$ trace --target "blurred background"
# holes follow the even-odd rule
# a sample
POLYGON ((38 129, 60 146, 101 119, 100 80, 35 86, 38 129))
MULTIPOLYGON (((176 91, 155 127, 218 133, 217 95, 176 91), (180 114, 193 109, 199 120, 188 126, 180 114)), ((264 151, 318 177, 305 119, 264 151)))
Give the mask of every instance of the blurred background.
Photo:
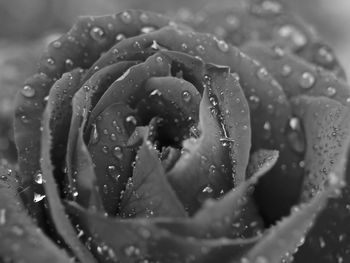
MULTIPOLYGON (((14 148, 12 131, 13 97, 26 78, 36 71, 36 62, 47 44, 69 29, 79 15, 97 15, 114 13, 127 8, 137 8, 175 14, 178 10, 188 10, 197 11, 210 1, 214 1, 218 4, 223 1, 229 0, 10 0, 0 0, 0 133, 0 162, 5 162, 4 158, 14 161, 16 157, 14 148)), ((302 17, 313 25, 322 37, 333 49, 350 77, 350 33, 350 0, 283 0, 288 2, 302 17)))

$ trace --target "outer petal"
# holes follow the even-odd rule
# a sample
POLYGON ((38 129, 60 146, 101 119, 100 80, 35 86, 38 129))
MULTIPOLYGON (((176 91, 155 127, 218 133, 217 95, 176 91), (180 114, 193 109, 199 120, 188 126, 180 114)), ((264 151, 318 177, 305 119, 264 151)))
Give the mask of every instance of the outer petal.
POLYGON ((244 252, 257 242, 258 238, 243 240, 215 239, 211 240, 184 238, 171 233, 164 229, 158 227, 151 221, 142 219, 140 220, 114 220, 110 218, 106 218, 100 215, 88 213, 74 204, 68 204, 67 208, 72 216, 79 219, 84 230, 91 235, 92 238, 99 237, 104 241, 104 245, 121 261, 127 263, 135 263, 141 260, 153 260, 168 263, 193 262, 194 263, 207 263, 214 262, 218 259, 224 263, 229 262, 230 259, 239 259, 244 252))
POLYGON ((67 252, 61 249, 38 228, 27 213, 17 193, 18 187, 14 172, 10 169, 6 169, 1 166, 0 171, 1 176, 0 183, 0 233, 1 237, 0 242, 0 261, 5 262, 35 262, 42 263, 46 262, 59 263, 65 263, 70 261, 70 258, 67 254, 67 252))
POLYGON ((193 26, 196 30, 215 34, 236 46, 241 46, 250 41, 265 42, 271 42, 281 48, 287 49, 306 60, 312 63, 334 72, 337 76, 346 77, 344 72, 331 48, 322 42, 311 27, 300 18, 292 13, 288 2, 279 1, 247 0, 239 0, 237 1, 227 1, 218 5, 208 4, 210 5, 198 14, 198 20, 193 26))

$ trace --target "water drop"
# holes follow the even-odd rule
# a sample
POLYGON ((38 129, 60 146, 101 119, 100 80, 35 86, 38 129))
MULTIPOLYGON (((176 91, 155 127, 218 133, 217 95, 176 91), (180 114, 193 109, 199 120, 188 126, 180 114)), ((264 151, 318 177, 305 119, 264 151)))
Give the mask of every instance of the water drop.
POLYGON ((333 97, 336 93, 336 89, 334 87, 330 86, 327 88, 326 94, 330 97, 333 97))
POLYGON ((257 75, 260 80, 265 81, 263 80, 268 80, 269 77, 267 69, 263 67, 262 67, 257 71, 257 75))
POLYGON ((181 94, 181 96, 184 102, 189 103, 191 101, 192 97, 191 93, 187 91, 183 91, 181 94))
POLYGON ((34 193, 34 200, 33 198, 34 203, 40 202, 42 200, 47 196, 39 194, 38 193, 34 193))
POLYGON ((102 149, 102 151, 104 154, 108 154, 109 151, 108 146, 103 146, 102 149))
POLYGON ((156 58, 156 62, 159 63, 163 63, 163 58, 161 56, 157 56, 156 58))
POLYGON ((265 122, 263 126, 264 131, 264 135, 265 139, 267 139, 271 137, 271 126, 270 122, 265 122))
POLYGON ((283 64, 282 70, 281 72, 282 76, 287 77, 292 73, 292 69, 291 66, 290 66, 286 64, 284 66, 283 64))
POLYGON ((285 55, 285 51, 280 47, 278 46, 274 46, 273 49, 274 53, 276 57, 276 58, 280 58, 284 56, 285 55))
POLYGON ((299 81, 300 86, 305 89, 309 89, 310 88, 314 85, 316 80, 314 76, 314 75, 309 72, 304 72, 301 77, 299 81))
POLYGON ((226 22, 229 28, 229 29, 234 30, 238 29, 240 25, 240 21, 237 17, 233 15, 230 15, 226 17, 226 22))
POLYGON ((90 30, 90 35, 92 39, 96 41, 100 41, 104 40, 105 34, 105 33, 102 28, 96 26, 94 27, 90 30))
POLYGON ((300 123, 300 119, 298 118, 294 117, 290 119, 289 122, 289 126, 290 126, 292 130, 300 130, 301 128, 300 123))
POLYGON ((262 256, 258 256, 258 258, 257 256, 254 262, 255 263, 269 263, 269 262, 266 258, 262 256))
POLYGON ((210 175, 214 175, 216 173, 216 169, 215 165, 211 164, 213 165, 210 165, 209 169, 209 173, 210 175))
POLYGON ((157 89, 153 90, 150 94, 150 96, 160 96, 163 94, 157 89))
POLYGON ((149 18, 147 14, 143 13, 142 13, 139 18, 142 23, 147 23, 149 20, 149 18))
POLYGON ((197 48, 195 49, 199 52, 197 53, 204 54, 205 53, 205 49, 203 45, 199 45, 195 47, 197 48))
POLYGON ((306 148, 306 144, 305 139, 301 131, 291 131, 287 133, 287 140, 291 148, 297 153, 304 153, 306 148))
POLYGON ((38 172, 34 177, 35 182, 38 184, 43 184, 43 176, 41 172, 38 172))
POLYGON ((126 36, 124 34, 120 33, 121 34, 117 34, 116 39, 118 42, 126 38, 126 36))
POLYGON ((21 94, 26 97, 29 98, 31 98, 35 96, 35 89, 28 85, 25 85, 21 91, 21 94))
POLYGON ((292 25, 284 25, 279 29, 278 33, 281 37, 285 39, 289 42, 292 42, 297 49, 304 47, 307 43, 307 39, 303 32, 302 32, 294 26, 292 25))
POLYGON ((121 147, 117 146, 115 148, 114 146, 113 153, 113 154, 116 158, 121 159, 123 158, 123 151, 121 147))
POLYGON ((155 31, 155 28, 150 26, 149 27, 145 27, 141 28, 141 33, 145 34, 155 31))
POLYGON ((331 50, 328 48, 324 46, 320 48, 319 47, 317 54, 318 54, 318 58, 321 63, 325 64, 329 64, 333 62, 335 58, 331 50))
POLYGON ((259 107, 260 101, 259 97, 255 96, 256 95, 251 95, 249 98, 249 104, 252 110, 253 109, 257 109, 259 107))
POLYGON ((0 226, 5 224, 6 222, 6 210, 4 209, 0 209, 0 226))
POLYGON ((135 257, 136 255, 136 257, 140 255, 140 249, 133 245, 128 245, 130 246, 126 246, 124 249, 124 252, 126 256, 131 257, 135 257))
POLYGON ((55 63, 54 59, 52 58, 47 58, 47 60, 46 60, 49 65, 54 65, 55 63))
POLYGON ((219 40, 217 43, 219 49, 223 52, 227 52, 229 49, 229 45, 223 40, 219 40))
POLYGON ((92 124, 92 131, 91 142, 92 144, 96 144, 99 140, 99 136, 98 131, 96 125, 97 124, 92 124))
POLYGON ((75 65, 74 64, 72 60, 68 58, 68 59, 65 60, 65 64, 67 68, 71 68, 75 65))
POLYGON ((53 47, 56 48, 61 48, 62 44, 60 41, 54 41, 52 44, 53 47))
POLYGON ((201 203, 205 203, 203 202, 209 198, 213 198, 214 194, 214 192, 213 188, 209 185, 205 186, 199 191, 199 192, 197 196, 197 200, 201 203))
POLYGON ((261 15, 276 15, 280 14, 282 10, 282 6, 281 3, 274 1, 267 0, 260 3, 261 4, 253 5, 252 10, 253 13, 261 15))
POLYGON ((136 126, 137 125, 137 121, 135 117, 133 115, 129 115, 131 116, 126 117, 126 122, 131 123, 136 126))
POLYGON ((123 23, 124 22, 126 24, 127 24, 131 23, 132 19, 132 18, 129 12, 125 11, 121 13, 120 17, 123 23))

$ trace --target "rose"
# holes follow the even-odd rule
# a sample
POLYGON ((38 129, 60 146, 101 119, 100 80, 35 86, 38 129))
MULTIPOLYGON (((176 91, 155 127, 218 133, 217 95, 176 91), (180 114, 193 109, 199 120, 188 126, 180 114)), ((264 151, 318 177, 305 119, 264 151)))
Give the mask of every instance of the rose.
MULTIPOLYGON (((40 65, 39 73, 29 80, 17 97, 16 127, 16 141, 18 146, 22 194, 32 216, 51 238, 57 241, 81 262, 114 261, 117 257, 123 262, 146 262, 152 260, 163 262, 264 261, 278 262, 283 256, 288 261, 312 223, 316 214, 325 206, 330 193, 338 194, 341 188, 345 152, 347 148, 347 107, 341 104, 348 95, 347 86, 335 78, 330 80, 337 89, 336 100, 319 96, 323 90, 319 83, 312 83, 312 90, 283 89, 261 64, 251 59, 236 48, 211 35, 196 33, 185 27, 178 26, 162 16, 146 12, 126 11, 118 15, 82 20, 66 35, 51 44, 40 65), (302 200, 305 204, 295 207, 288 217, 266 230, 259 212, 264 206, 255 204, 252 186, 277 162, 278 152, 266 148, 279 149, 278 170, 298 159, 290 148, 279 144, 292 140, 298 153, 303 152, 304 135, 306 143, 305 166, 309 172, 302 187, 302 200), (293 129, 282 137, 282 132, 289 120, 293 129), (310 184, 320 189, 319 194, 311 191, 310 184), (319 171, 319 164, 325 169, 326 176, 319 171), (249 109, 246 97, 252 102, 249 109), (123 33, 129 38, 121 40, 123 33), (43 208, 44 199, 47 207, 43 208)), ((21 259, 29 253, 36 263, 41 256, 63 262, 67 261, 66 254, 53 245, 43 234, 33 231, 33 223, 11 215, 21 213, 13 203, 5 203, 6 209, 1 211, 3 226, 9 213, 10 223, 22 226, 27 234, 43 247, 38 253, 27 252, 36 245, 24 239, 14 239, 14 233, 1 228, 6 237, 1 247, 9 248, 13 239, 25 249, 5 249, 3 256, 21 259)), ((332 76, 329 72, 312 66, 288 53, 276 48, 280 60, 293 64, 297 70, 308 70, 308 74, 297 74, 281 84, 296 84, 295 77, 303 75, 302 87, 315 78, 321 82, 332 76)), ((5 188, 3 201, 15 197, 11 189, 5 188)), ((261 60, 265 66, 277 67, 268 57, 261 60)), ((332 200, 335 204, 345 202, 348 198, 345 190, 344 197, 332 200)), ((322 217, 310 233, 316 236, 320 233, 312 231, 324 223, 322 217)), ((271 50, 259 46, 250 48, 252 52, 271 50)), ((332 206, 328 205, 323 215, 326 219, 332 206)), ((285 199, 285 209, 291 209, 290 200, 285 199)), ((287 184, 295 183, 294 178, 286 177, 287 184)), ((266 223, 272 223, 267 215, 263 213, 266 223)))

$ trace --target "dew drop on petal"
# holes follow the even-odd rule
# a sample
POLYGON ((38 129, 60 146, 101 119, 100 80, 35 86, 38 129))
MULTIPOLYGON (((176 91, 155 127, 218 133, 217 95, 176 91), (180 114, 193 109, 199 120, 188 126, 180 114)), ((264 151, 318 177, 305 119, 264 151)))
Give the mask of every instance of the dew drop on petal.
POLYGON ((114 156, 119 159, 122 159, 123 157, 123 152, 121 147, 117 146, 115 148, 114 146, 113 152, 113 156, 114 156))
POLYGON ((62 44, 60 41, 54 41, 52 44, 53 47, 56 48, 61 48, 62 44))
POLYGON ((269 261, 263 256, 258 256, 254 261, 254 263, 269 263, 269 261))
POLYGON ((118 42, 126 38, 126 36, 124 34, 120 33, 116 35, 116 39, 118 42))
POLYGON ((55 63, 54 59, 52 58, 47 58, 47 60, 46 60, 49 65, 54 65, 55 63))
POLYGON ((330 97, 333 97, 336 93, 336 89, 334 87, 330 86, 329 86, 326 91, 326 95, 330 97))
POLYGON ((103 146, 102 149, 102 151, 104 154, 108 154, 109 151, 108 146, 103 146))
POLYGON ((42 200, 47 196, 39 194, 38 193, 34 193, 34 198, 33 199, 34 203, 40 202, 42 200))
POLYGON ((93 40, 98 41, 104 40, 105 34, 105 33, 102 28, 96 26, 94 27, 90 30, 90 35, 93 40))
POLYGON ((43 176, 41 172, 39 172, 35 174, 34 179, 37 184, 43 184, 43 176))
POLYGON ((203 45, 199 45, 195 47, 197 48, 195 49, 199 52, 197 53, 204 54, 205 53, 205 49, 203 45))
POLYGON ((226 17, 226 22, 229 28, 229 29, 234 30, 238 29, 240 25, 240 21, 237 17, 233 15, 230 15, 226 17))
POLYGON ((206 186, 205 186, 201 189, 197 195, 197 200, 201 203, 205 203, 203 202, 209 198, 212 198, 214 194, 214 192, 213 188, 209 185, 208 185, 206 186))
POLYGON ((149 17, 146 13, 142 13, 139 18, 142 23, 147 23, 149 21, 149 17))
POLYGON ((261 80, 267 80, 269 76, 268 73, 267 69, 263 67, 262 67, 258 69, 257 74, 258 78, 261 80))
POLYGON ((129 257, 138 257, 140 254, 140 249, 133 245, 129 245, 124 248, 124 254, 129 257))
POLYGON ((299 130, 300 128, 300 119, 295 117, 294 117, 290 119, 289 122, 289 126, 290 126, 292 130, 299 130))
POLYGON ((189 93, 191 92, 185 91, 183 91, 181 95, 182 98, 184 102, 189 103, 191 101, 192 97, 193 96, 189 93))
POLYGON ((131 116, 126 117, 126 122, 131 123, 134 125, 137 125, 137 121, 135 117, 133 115, 129 115, 131 116))
POLYGON ((123 23, 124 22, 126 24, 127 24, 131 23, 132 19, 132 18, 129 12, 125 11, 121 13, 120 17, 123 23))
POLYGON ((163 58, 161 56, 157 56, 156 58, 156 62, 160 64, 163 63, 163 58))
POLYGON ((66 67, 71 68, 75 65, 74 64, 72 60, 68 58, 68 59, 65 60, 65 63, 66 67))
POLYGON ((317 54, 320 61, 325 64, 329 64, 333 62, 335 58, 332 52, 327 47, 323 46, 318 49, 317 54))
POLYGON ((283 66, 281 72, 282 76, 287 77, 292 73, 292 69, 291 66, 290 66, 286 64, 284 65, 283 66))
POLYGON ((278 34, 283 38, 285 38, 287 41, 291 41, 294 45, 296 48, 300 48, 304 47, 307 43, 307 39, 304 33, 302 32, 294 26, 292 25, 284 25, 278 30, 278 34))
POLYGON ((22 95, 28 98, 31 98, 35 96, 35 89, 33 88, 29 85, 26 85, 22 88, 21 93, 22 95))
POLYGON ((299 83, 302 88, 307 89, 311 88, 315 83, 316 79, 315 79, 314 75, 309 72, 304 72, 301 76, 300 80, 299 78, 299 83))
POLYGON ((4 209, 0 209, 0 226, 5 224, 6 222, 6 210, 4 209))
POLYGON ((249 98, 249 104, 252 110, 253 109, 257 109, 259 107, 260 101, 259 97, 258 97, 255 95, 251 95, 249 98))
POLYGON ((229 49, 229 45, 223 40, 219 40, 217 43, 219 50, 221 50, 223 52, 227 52, 229 49))
POLYGON ((263 126, 264 132, 263 134, 265 139, 269 139, 271 136, 272 135, 271 126, 270 122, 266 121, 268 122, 265 122, 263 126))
POLYGON ((99 134, 97 129, 96 124, 92 124, 92 131, 91 142, 92 144, 96 144, 99 140, 99 134))
POLYGON ((142 27, 141 29, 141 33, 145 34, 155 31, 155 28, 150 26, 146 27, 142 27))

